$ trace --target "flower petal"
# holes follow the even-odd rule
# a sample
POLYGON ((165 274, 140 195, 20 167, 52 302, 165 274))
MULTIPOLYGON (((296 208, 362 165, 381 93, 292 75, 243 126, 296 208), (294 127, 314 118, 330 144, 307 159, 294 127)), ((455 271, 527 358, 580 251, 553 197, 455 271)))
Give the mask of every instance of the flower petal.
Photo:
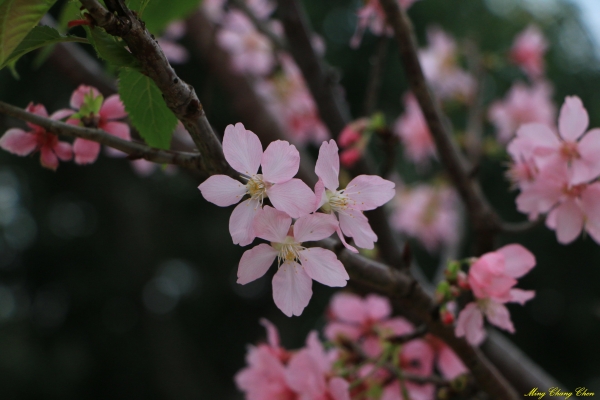
POLYGON ((13 128, 6 131, 0 140, 0 147, 9 152, 21 156, 27 155, 33 152, 37 146, 37 139, 35 134, 28 133, 21 129, 13 128))
POLYGON ((486 335, 483 325, 483 316, 476 303, 471 302, 459 313, 455 330, 455 335, 458 337, 465 337, 468 342, 472 345, 477 346, 482 343, 486 335))
POLYGON ((598 182, 588 186, 583 192, 581 196, 581 206, 586 216, 586 230, 595 241, 600 244, 600 202, 597 200, 600 199, 600 182, 598 182))
POLYGON ((336 232, 340 240, 346 249, 354 253, 358 253, 358 250, 354 247, 347 243, 347 242, 344 235, 339 227, 339 225, 336 229, 336 232))
POLYGON ((437 367, 445 378, 449 380, 453 380, 460 375, 469 371, 464 365, 458 356, 454 353, 450 347, 444 344, 438 351, 437 367))
POLYGON ((507 308, 501 303, 491 301, 486 305, 485 310, 485 314, 488 321, 492 324, 509 332, 513 333, 515 332, 514 327, 510 318, 510 314, 507 308))
POLYGON ((362 324, 368 317, 368 313, 366 309, 366 306, 361 298, 354 294, 341 292, 334 295, 330 303, 330 308, 334 318, 346 322, 353 324, 362 324))
POLYGON ((369 315, 371 319, 376 320, 382 320, 389 317, 392 312, 390 303, 388 299, 384 297, 372 294, 366 297, 364 301, 369 315))
POLYGON ((79 138, 77 138, 73 143, 73 151, 75 154, 75 163, 82 165, 94 163, 97 159, 101 148, 100 144, 96 142, 79 138))
POLYGON ((510 292, 511 299, 508 301, 512 302, 516 302, 522 305, 523 305, 528 301, 535 297, 535 291, 528 291, 520 289, 511 289, 510 292))
POLYGON ((338 377, 330 378, 329 385, 329 393, 332 400, 351 400, 350 396, 349 391, 350 386, 348 382, 342 378, 338 377))
POLYGON ((57 156, 51 148, 47 146, 41 147, 41 151, 40 160, 42 166, 49 169, 56 170, 59 164, 57 156))
POLYGON ((232 168, 241 173, 250 176, 256 174, 260 165, 262 154, 262 146, 258 137, 252 132, 244 128, 243 124, 238 123, 234 126, 230 124, 226 127, 223 140, 223 150, 225 158, 232 168))
POLYGON ((324 249, 316 247, 300 251, 300 261, 309 277, 318 282, 327 286, 334 287, 342 287, 346 286, 349 277, 342 263, 337 258, 334 252, 324 249))
POLYGON ((252 223, 257 212, 261 208, 258 200, 248 199, 237 205, 230 216, 229 225, 229 230, 234 244, 238 244, 241 246, 245 246, 251 243, 256 236, 254 233, 253 223, 252 223))
POLYGON ((68 117, 75 113, 75 111, 70 109, 62 109, 55 111, 51 116, 50 114, 50 119, 56 120, 60 120, 66 117, 68 117))
POLYGON ((319 178, 319 179, 315 185, 315 209, 312 211, 316 211, 320 208, 327 202, 327 198, 324 184, 321 178, 319 178))
POLYGON ((264 206, 263 209, 258 212, 254 221, 254 232, 256 236, 271 242, 283 243, 287 235, 292 222, 291 217, 284 212, 275 209, 269 206, 264 206))
POLYGON ((585 135, 578 143, 578 151, 581 158, 572 160, 572 165, 573 169, 581 165, 585 167, 584 170, 578 173, 574 170, 573 173, 573 183, 580 183, 589 181, 599 176, 600 172, 600 129, 593 129, 588 132, 585 135))
POLYGON ((299 316, 308 304, 312 295, 312 279, 307 275, 302 266, 296 263, 286 262, 280 266, 272 281, 274 302, 281 311, 290 318, 293 315, 299 316))
POLYGON ((567 96, 561 108, 558 122, 559 128, 559 132, 562 138, 569 141, 575 141, 583 134, 588 126, 589 122, 588 114, 580 98, 576 96, 567 96))
POLYGON ((361 211, 354 210, 350 210, 345 213, 338 213, 341 230, 345 235, 353 238, 357 247, 368 249, 374 248, 374 242, 377 241, 377 236, 373 231, 369 224, 368 220, 361 211))
POLYGON ((118 94, 114 94, 106 98, 100 109, 99 113, 101 117, 110 120, 114 120, 124 118, 128 115, 123 104, 118 94))
POLYGON ((262 167, 262 173, 265 181, 272 183, 283 183, 288 181, 294 177, 298 171, 300 163, 300 156, 298 151, 295 146, 286 141, 278 140, 270 143, 263 154, 261 163, 262 167))
POLYGON ((325 328, 324 333, 325 337, 330 340, 333 341, 340 337, 354 341, 358 341, 362 334, 362 330, 358 325, 343 323, 334 321, 327 324, 325 328))
POLYGON ((99 127, 104 130, 108 133, 121 139, 129 141, 131 140, 129 127, 126 123, 118 122, 107 122, 99 127))
POLYGON ((298 218, 314 211, 315 196, 311 189, 301 180, 294 178, 284 183, 276 184, 267 189, 267 194, 274 207, 289 214, 293 218, 298 218))
POLYGON ((355 178, 349 183, 344 192, 349 198, 355 202, 353 208, 360 210, 371 210, 383 205, 393 198, 395 194, 395 184, 378 176, 372 175, 360 175, 355 178))
POLYGON ((226 175, 212 175, 197 187, 199 189, 206 200, 218 206, 223 207, 238 203, 247 192, 246 186, 240 182, 226 175))
POLYGON ((267 332, 267 337, 269 345, 273 348, 279 348, 280 344, 279 334, 277 329, 275 325, 265 318, 261 318, 259 322, 260 322, 260 324, 264 326, 267 332))
POLYGON ((57 156, 61 161, 68 161, 72 159, 73 155, 72 146, 70 143, 58 141, 55 145, 54 144, 53 150, 57 156))
POLYGON ((320 148, 318 157, 315 168, 315 173, 323 182, 326 188, 332 190, 332 191, 337 189, 339 185, 339 181, 338 179, 340 167, 338 148, 336 143, 333 139, 328 142, 323 142, 320 148))
POLYGON ((303 242, 320 240, 329 237, 335 232, 338 226, 338 220, 331 214, 316 213, 300 217, 294 224, 294 229, 293 227, 294 237, 297 242, 303 242))
POLYGON ((556 228, 557 240, 562 244, 567 244, 575 240, 581 232, 584 222, 584 216, 580 207, 575 201, 568 199, 557 207, 556 224, 556 228))
POLYGON ((520 278, 531 270, 536 264, 536 260, 533 254, 520 244, 512 244, 502 247, 496 251, 504 255, 505 269, 506 274, 514 278, 520 278))
POLYGON ((237 275, 237 283, 243 285, 253 281, 263 276, 272 264, 279 252, 271 246, 267 244, 262 243, 251 249, 244 252, 240 260, 237 275))

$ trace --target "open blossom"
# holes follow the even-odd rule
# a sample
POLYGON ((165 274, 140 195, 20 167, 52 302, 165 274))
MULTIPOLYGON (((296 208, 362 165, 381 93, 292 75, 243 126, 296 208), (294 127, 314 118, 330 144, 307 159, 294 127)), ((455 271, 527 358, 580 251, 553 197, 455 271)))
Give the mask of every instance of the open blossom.
POLYGON ((425 76, 432 88, 441 99, 445 99, 456 98, 467 101, 471 99, 474 93, 475 85, 475 80, 470 74, 461 69, 457 62, 457 52, 455 40, 439 28, 430 28, 427 32, 429 47, 419 51, 419 57, 423 70, 425 76))
POLYGON ((424 117, 417 101, 413 94, 409 93, 404 96, 405 113, 396 120, 393 129, 394 133, 399 137, 404 148, 404 156, 411 161, 418 165, 423 166, 428 164, 430 159, 436 157, 436 151, 434 142, 424 117))
POLYGON ((186 31, 185 21, 180 20, 169 23, 162 36, 157 39, 159 45, 170 63, 175 64, 181 64, 186 62, 189 58, 189 54, 185 47, 175 42, 184 36, 186 31))
POLYGON ((548 46, 543 34, 538 27, 531 25, 523 31, 516 37, 514 42, 510 51, 509 57, 512 62, 520 66, 531 79, 536 79, 541 77, 544 73, 544 60, 543 58, 548 46))
POLYGON ((246 284, 263 276, 277 257, 279 268, 272 281, 274 302, 287 316, 300 315, 312 296, 312 279, 328 286, 337 287, 345 286, 349 277, 344 267, 333 252, 319 247, 307 248, 303 246, 303 242, 320 240, 328 237, 335 232, 338 223, 333 216, 317 213, 304 216, 297 219, 292 228, 292 218, 284 212, 266 206, 256 214, 254 221, 254 231, 257 237, 270 241, 270 244, 260 244, 244 253, 239 263, 237 283, 246 284))
MULTIPOLYGON (((73 93, 70 100, 70 106, 78 111, 67 120, 69 124, 101 129, 115 136, 125 140, 131 140, 129 127, 126 123, 115 121, 127 117, 123 104, 118 95, 111 95, 105 100, 96 88, 84 85, 80 85, 73 93)), ((75 155, 75 162, 78 164, 89 164, 95 162, 99 154, 101 147, 99 143, 84 139, 76 138, 73 144, 73 151, 75 155)))
POLYGON ((456 192, 452 189, 445 186, 438 187, 422 184, 411 188, 403 188, 398 191, 395 203, 395 211, 391 218, 392 226, 401 232, 417 239, 431 253, 439 251, 440 247, 453 244, 456 239, 456 233, 459 228, 460 219, 459 212, 460 203, 456 192))
MULTIPOLYGON (((14 154, 22 156, 28 155, 36 151, 40 150, 40 161, 42 166, 54 170, 58 168, 59 161, 69 161, 72 157, 72 151, 71 144, 59 141, 57 136, 48 132, 40 126, 30 123, 26 123, 32 131, 26 131, 17 128, 9 129, 0 139, 0 147, 14 154)), ((30 103, 27 107, 25 111, 44 117, 48 118, 48 113, 43 105, 30 103)), ((72 114, 73 110, 58 110, 49 117, 53 120, 59 120, 72 114)))
POLYGON ((552 92, 551 86, 545 82, 537 82, 534 86, 529 87, 521 83, 514 84, 504 99, 493 103, 490 108, 488 114, 488 118, 496 126, 496 134, 499 142, 503 144, 507 143, 514 135, 516 131, 521 125, 529 123, 540 123, 546 125, 552 125, 556 114, 556 109, 551 100, 552 92))
POLYGON ((198 187, 205 199, 219 206, 224 207, 238 203, 245 195, 249 195, 248 199, 240 203, 233 211, 229 223, 229 229, 234 243, 243 246, 250 244, 256 237, 252 223, 255 216, 267 197, 274 207, 285 212, 295 219, 313 211, 314 194, 306 184, 298 179, 292 179, 299 169, 300 157, 298 150, 287 142, 279 140, 271 143, 263 153, 259 138, 252 132, 244 128, 242 123, 226 126, 223 141, 223 150, 225 158, 234 170, 238 171, 246 182, 245 184, 226 175, 212 175, 198 187), (262 166, 262 174, 257 173, 260 166, 262 166))
POLYGON ((517 282, 516 278, 520 278, 531 270, 536 264, 535 256, 522 246, 517 244, 510 244, 495 251, 484 254, 471 265, 468 276, 468 281, 476 301, 468 304, 459 314, 455 331, 457 337, 466 337, 468 342, 474 345, 479 345, 485 338, 485 331, 483 325, 483 315, 492 324, 514 334, 514 327, 510 319, 510 313, 504 304, 508 302, 517 302, 522 304, 534 297, 535 291, 526 291, 514 288, 517 282))
MULTIPOLYGON (((376 36, 380 36, 384 35, 391 36, 393 33, 392 29, 386 24, 386 16, 382 6, 378 0, 366 0, 364 6, 357 11, 358 21, 356 31, 351 40, 351 47, 354 48, 358 47, 367 28, 376 36)), ((416 0, 398 0, 398 4, 405 9, 408 9, 416 0)))
MULTIPOLYGON (((315 170, 319 180, 315 186, 316 204, 316 209, 320 209, 325 212, 337 215, 342 234, 352 237, 358 247, 372 249, 377 238, 370 226, 368 220, 361 211, 372 210, 388 202, 395 194, 394 188, 395 184, 378 176, 364 175, 359 175, 349 182, 345 189, 339 190, 339 175, 340 163, 337 145, 333 139, 328 142, 323 142, 320 148, 315 170)), ((346 244, 342 236, 338 230, 339 237, 350 250, 357 251, 352 247, 346 244)))

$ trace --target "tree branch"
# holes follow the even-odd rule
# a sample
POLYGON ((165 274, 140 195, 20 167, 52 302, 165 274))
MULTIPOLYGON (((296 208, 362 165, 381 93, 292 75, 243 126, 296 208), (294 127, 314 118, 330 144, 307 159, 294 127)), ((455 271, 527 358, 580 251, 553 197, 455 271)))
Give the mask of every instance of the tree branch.
POLYGON ((9 116, 38 125, 50 132, 54 134, 85 139, 100 143, 124 152, 128 154, 133 158, 141 158, 158 163, 166 164, 173 164, 192 169, 197 169, 202 167, 202 156, 196 153, 190 153, 170 151, 149 147, 143 144, 124 140, 115 136, 109 134, 102 130, 76 126, 54 120, 30 113, 22 109, 0 101, 0 112, 9 116))
POLYGON ((120 37, 124 40, 131 52, 141 64, 143 70, 156 84, 162 93, 167 105, 171 110, 184 125, 203 156, 202 161, 204 170, 210 173, 222 173, 235 177, 239 176, 229 165, 224 158, 221 143, 213 131, 207 119, 202 106, 192 86, 187 84, 179 78, 167 60, 159 45, 145 27, 144 23, 127 8, 122 0, 106 0, 107 10, 96 0, 80 0, 96 24, 106 30, 109 34, 120 37))
POLYGON ((384 35, 379 38, 375 52, 370 59, 371 68, 370 69, 365 98, 364 113, 365 117, 370 117, 376 109, 382 77, 384 71, 384 67, 388 50, 388 37, 384 35))

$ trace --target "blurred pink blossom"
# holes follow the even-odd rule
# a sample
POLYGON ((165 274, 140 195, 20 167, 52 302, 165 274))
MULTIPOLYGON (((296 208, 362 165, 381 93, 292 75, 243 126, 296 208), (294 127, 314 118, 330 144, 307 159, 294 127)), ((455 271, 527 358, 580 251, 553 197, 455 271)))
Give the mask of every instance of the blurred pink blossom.
POLYGON ((540 29, 534 25, 530 25, 515 38, 509 56, 510 60, 521 67, 526 74, 533 80, 540 78, 544 73, 544 60, 543 58, 548 46, 548 44, 540 29))
POLYGON ((177 20, 169 24, 165 30, 162 36, 157 39, 158 43, 163 51, 169 62, 173 64, 181 64, 186 62, 189 58, 189 54, 185 47, 175 42, 184 36, 186 32, 185 21, 181 20, 177 20))
POLYGON ((412 93, 407 93, 404 97, 405 112, 396 121, 393 128, 394 133, 399 137, 404 148, 404 156, 411 161, 420 166, 428 165, 430 158, 436 158, 436 150, 434 142, 424 117, 417 101, 412 93))

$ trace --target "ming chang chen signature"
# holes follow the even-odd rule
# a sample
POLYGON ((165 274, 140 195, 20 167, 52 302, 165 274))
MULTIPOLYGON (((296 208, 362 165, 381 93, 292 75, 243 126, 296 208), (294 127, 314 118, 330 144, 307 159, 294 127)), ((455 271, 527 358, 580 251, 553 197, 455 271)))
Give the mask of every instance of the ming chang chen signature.
POLYGON ((578 387, 573 391, 563 390, 557 387, 549 388, 547 392, 541 391, 537 387, 532 389, 529 393, 524 394, 525 397, 536 397, 540 400, 547 395, 550 397, 562 397, 566 400, 573 396, 578 397, 591 397, 595 396, 595 393, 590 391, 584 387, 578 387))

